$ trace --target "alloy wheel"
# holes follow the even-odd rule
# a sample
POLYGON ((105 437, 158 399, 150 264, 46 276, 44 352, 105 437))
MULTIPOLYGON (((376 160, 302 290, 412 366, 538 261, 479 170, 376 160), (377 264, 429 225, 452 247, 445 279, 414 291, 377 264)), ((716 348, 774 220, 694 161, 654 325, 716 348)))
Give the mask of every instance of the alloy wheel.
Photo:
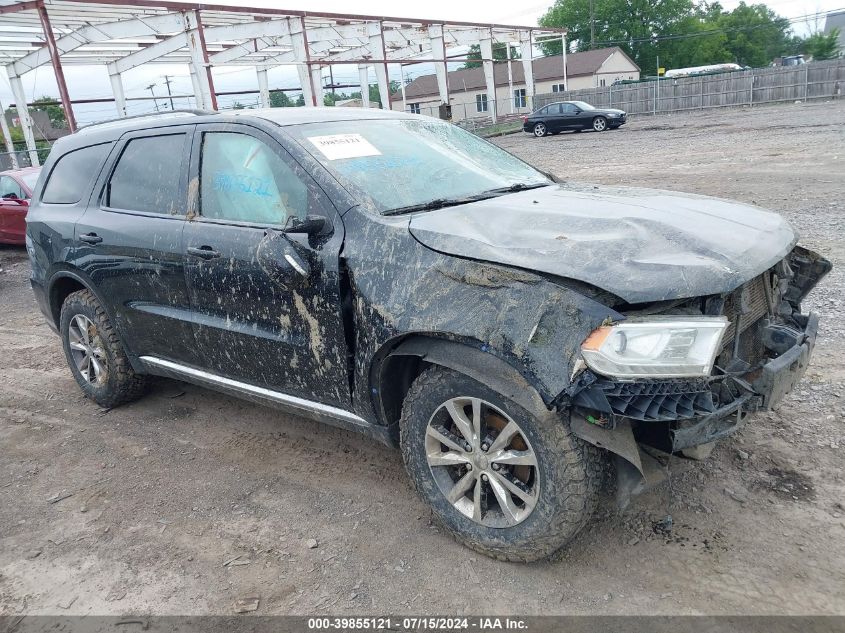
POLYGON ((68 327, 68 337, 71 356, 76 367, 84 380, 89 383, 98 386, 106 382, 108 371, 107 359, 102 341, 95 325, 88 317, 82 314, 76 314, 72 318, 68 327))
POLYGON ((495 406, 479 398, 467 397, 455 397, 440 405, 429 421, 426 431, 425 448, 428 465, 441 492, 458 511, 475 522, 487 527, 504 528, 521 523, 531 514, 539 498, 538 462, 525 434, 515 421, 495 406))
POLYGON ((598 132, 606 130, 607 125, 607 121, 601 117, 597 117, 593 122, 593 129, 598 132))
POLYGON ((540 137, 545 136, 547 129, 546 131, 546 126, 542 123, 537 123, 534 128, 534 134, 536 137, 540 137))

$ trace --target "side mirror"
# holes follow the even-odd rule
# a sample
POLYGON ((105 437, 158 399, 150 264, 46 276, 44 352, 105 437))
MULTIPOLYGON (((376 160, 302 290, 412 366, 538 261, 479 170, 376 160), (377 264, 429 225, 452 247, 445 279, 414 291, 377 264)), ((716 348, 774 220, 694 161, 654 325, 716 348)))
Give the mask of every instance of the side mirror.
POLYGON ((284 233, 295 234, 306 234, 310 236, 322 235, 328 226, 328 221, 324 216, 310 215, 303 218, 299 218, 295 216, 289 217, 284 228, 284 233))

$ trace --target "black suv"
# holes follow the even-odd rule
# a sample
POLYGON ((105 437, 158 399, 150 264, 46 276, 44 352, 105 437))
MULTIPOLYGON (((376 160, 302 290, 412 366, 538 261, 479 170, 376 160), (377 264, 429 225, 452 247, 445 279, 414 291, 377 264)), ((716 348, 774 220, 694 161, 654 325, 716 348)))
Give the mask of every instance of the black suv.
POLYGON ((227 114, 173 113, 91 126, 55 143, 36 189, 26 231, 34 291, 41 309, 60 335, 71 371, 84 393, 105 408, 140 397, 151 375, 172 377, 276 406, 400 445, 411 480, 444 525, 461 541, 484 553, 509 560, 532 560, 550 554, 570 540, 590 518, 611 454, 625 490, 659 478, 666 455, 694 452, 741 427, 750 411, 775 405, 803 374, 816 337, 817 318, 801 313, 800 302, 831 264, 802 247, 781 217, 746 205, 677 193, 559 183, 502 150, 453 125, 425 117, 372 110, 293 108, 227 114))

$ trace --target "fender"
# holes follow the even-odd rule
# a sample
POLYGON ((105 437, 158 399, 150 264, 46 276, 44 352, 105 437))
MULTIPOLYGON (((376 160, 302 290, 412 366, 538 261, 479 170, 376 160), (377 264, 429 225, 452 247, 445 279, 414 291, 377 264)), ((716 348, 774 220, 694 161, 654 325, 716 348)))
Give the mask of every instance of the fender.
POLYGON ((58 334, 59 323, 54 319, 53 314, 57 307, 60 311, 60 306, 55 306, 53 297, 55 285, 58 280, 65 278, 69 278, 79 282, 82 286, 93 294, 111 322, 115 327, 119 339, 124 349, 132 367, 139 374, 147 373, 144 367, 126 344, 122 330, 114 317, 109 305, 103 298, 100 293, 85 275, 79 270, 67 268, 59 268, 49 276, 46 289, 47 303, 51 313, 49 318, 53 321, 58 334))
POLYGON ((529 383, 527 379, 508 363, 490 354, 465 344, 445 340, 422 337, 412 337, 399 345, 388 356, 402 355, 419 357, 427 362, 456 370, 487 386, 515 402, 528 411, 539 416, 549 415, 550 411, 537 390, 529 383))

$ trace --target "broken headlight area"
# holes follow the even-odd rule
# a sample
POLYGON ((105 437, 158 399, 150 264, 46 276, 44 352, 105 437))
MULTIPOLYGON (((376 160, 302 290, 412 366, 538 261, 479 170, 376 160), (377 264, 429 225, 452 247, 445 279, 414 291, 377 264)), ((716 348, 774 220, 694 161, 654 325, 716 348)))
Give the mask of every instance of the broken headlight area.
POLYGON ((671 452, 707 443, 735 432, 744 422, 746 415, 760 408, 772 408, 797 384, 807 367, 816 337, 818 321, 814 314, 802 314, 800 302, 831 267, 829 262, 812 252, 797 246, 790 255, 773 267, 729 293, 665 303, 655 306, 635 306, 622 313, 631 319, 595 330, 581 349, 587 369, 581 372, 560 400, 593 425, 611 430, 623 423, 633 431, 637 441, 671 452))

